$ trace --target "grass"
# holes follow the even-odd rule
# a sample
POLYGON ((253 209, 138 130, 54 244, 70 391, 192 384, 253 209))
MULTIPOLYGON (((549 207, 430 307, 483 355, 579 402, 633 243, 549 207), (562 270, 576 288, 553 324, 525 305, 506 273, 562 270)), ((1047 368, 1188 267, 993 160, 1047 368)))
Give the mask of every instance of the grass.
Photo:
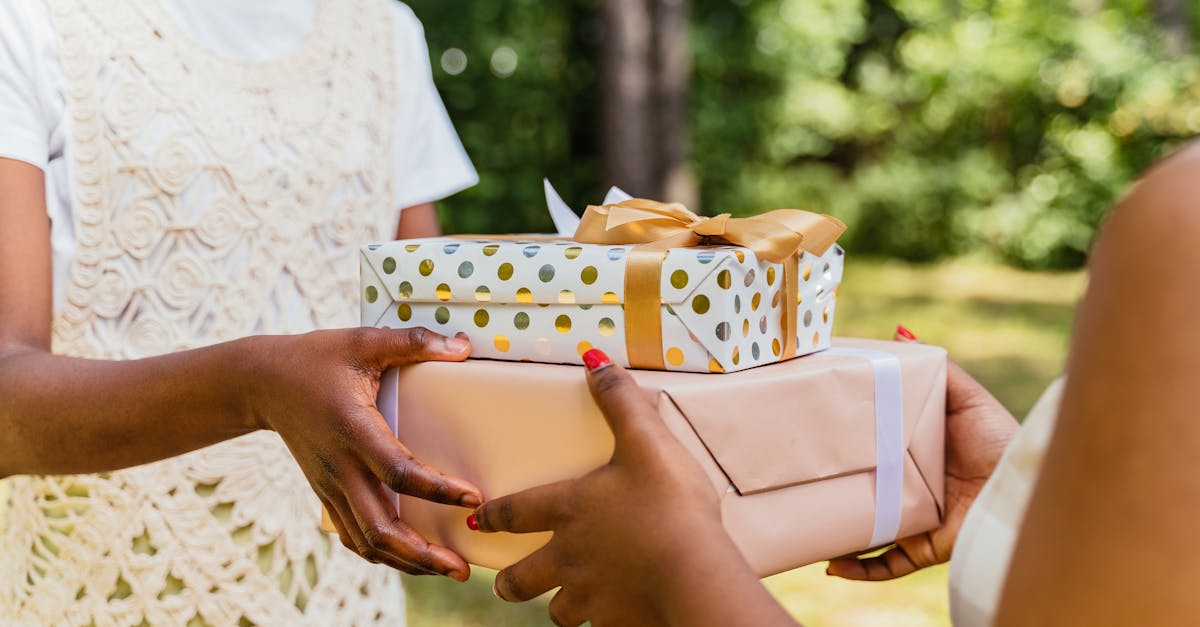
MULTIPOLYGON (((839 296, 837 335, 887 338, 897 324, 904 324, 926 342, 947 347, 954 358, 986 384, 1019 418, 1030 408, 1046 385, 1061 372, 1075 304, 1086 283, 1082 273, 1051 274, 1023 272, 961 260, 933 265, 917 265, 851 258, 839 296)), ((769 578, 765 584, 787 609, 807 626, 870 627, 898 626, 913 627, 948 625, 946 566, 930 569, 895 582, 868 584, 826 578, 823 563, 769 578)), ((434 578, 408 578, 411 627, 519 627, 548 625, 544 598, 517 607, 492 599, 490 588, 494 572, 478 568, 467 585, 434 578)), ((0 504, 5 500, 4 485, 0 481, 0 504)), ((3 523, 4 508, 0 506, 0 527, 3 523)))
MULTIPOLYGON (((963 260, 927 265, 851 258, 838 299, 836 335, 887 338, 898 323, 907 326, 925 342, 945 346, 962 365, 988 386, 1019 418, 1026 414, 1043 390, 1062 370, 1075 305, 1087 282, 1082 273, 1030 273, 963 260)), ((891 583, 857 583, 833 579, 824 575, 824 563, 768 578, 766 585, 781 603, 808 627, 923 627, 948 625, 947 566, 929 569, 891 583)), ((464 585, 428 578, 408 578, 410 627, 529 627, 550 625, 545 612, 546 597, 517 607, 493 600, 490 588, 494 572, 476 568, 472 581, 464 585)))

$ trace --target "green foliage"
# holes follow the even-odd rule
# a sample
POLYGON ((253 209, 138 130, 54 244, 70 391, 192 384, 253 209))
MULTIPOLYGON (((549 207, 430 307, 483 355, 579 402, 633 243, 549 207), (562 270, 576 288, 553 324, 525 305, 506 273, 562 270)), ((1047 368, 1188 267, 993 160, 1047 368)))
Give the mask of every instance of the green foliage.
MULTIPOLYGON (((1200 65, 1193 56, 1168 56, 1147 0, 1086 0, 1041 2, 1030 0, 693 0, 694 77, 692 95, 693 160, 706 212, 752 213, 776 207, 798 207, 834 213, 851 227, 844 241, 851 252, 886 254, 916 261, 977 252, 1028 268, 1079 266, 1101 218, 1138 172, 1200 129, 1200 65)), ((446 203, 450 229, 473 231, 546 230, 539 178, 549 176, 574 206, 598 199, 606 186, 600 175, 595 49, 604 41, 593 0, 496 2, 413 0, 409 3, 426 24, 438 83, 484 183, 446 203), (521 60, 512 76, 501 79, 488 63, 499 46, 509 46, 521 60), (469 61, 463 73, 453 76, 439 66, 442 52, 454 46, 466 52, 469 61)))

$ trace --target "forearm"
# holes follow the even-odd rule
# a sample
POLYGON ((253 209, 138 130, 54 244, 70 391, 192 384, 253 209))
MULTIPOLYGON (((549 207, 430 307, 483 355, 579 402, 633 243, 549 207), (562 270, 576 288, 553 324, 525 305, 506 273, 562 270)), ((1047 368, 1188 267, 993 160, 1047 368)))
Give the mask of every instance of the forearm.
MULTIPOLYGON (((684 559, 671 566, 673 573, 663 585, 665 622, 672 626, 707 627, 732 627, 745 626, 768 627, 794 627, 798 624, 768 591, 750 568, 730 539, 715 545, 683 547, 684 559)), ((699 537, 726 537, 723 529, 699 537)))
POLYGON ((251 339, 139 360, 123 361, 92 360, 53 355, 41 350, 10 350, 0 357, 0 476, 16 474, 64 474, 107 471, 163 459, 253 431, 258 427, 246 401, 248 388, 255 383, 247 365, 251 339))

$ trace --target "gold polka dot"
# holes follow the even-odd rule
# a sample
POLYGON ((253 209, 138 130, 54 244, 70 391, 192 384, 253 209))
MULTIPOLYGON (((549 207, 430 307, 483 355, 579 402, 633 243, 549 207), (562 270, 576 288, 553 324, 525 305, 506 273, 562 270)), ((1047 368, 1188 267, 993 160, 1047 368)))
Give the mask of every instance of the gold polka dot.
POLYGON ((734 253, 740 263, 745 263, 745 255, 744 251, 740 250, 735 250, 734 253))
POLYGON ((398 287, 398 291, 401 298, 406 299, 411 298, 413 291, 413 287, 410 282, 406 281, 402 281, 398 287))
POLYGON ((684 270, 680 269, 673 272, 670 279, 671 285, 676 289, 684 289, 687 285, 689 281, 688 273, 684 270))
POLYGON ((684 360, 684 353, 680 348, 672 347, 666 351, 666 359, 669 364, 673 366, 681 366, 684 360))
POLYGON ((778 358, 781 354, 782 349, 780 340, 777 338, 772 340, 772 348, 773 354, 778 358))
POLYGON ((798 305, 802 304, 804 300, 803 294, 802 292, 797 294, 797 305, 798 305))
POLYGON ((371 285, 365 289, 365 296, 368 303, 375 303, 378 299, 379 294, 377 286, 371 285))
POLYGON ((570 333, 572 326, 572 320, 567 314, 558 315, 555 321, 555 327, 558 332, 563 334, 570 333))
POLYGON ((410 320, 412 315, 412 309, 410 305, 406 303, 402 303, 398 308, 397 313, 400 320, 406 322, 410 320))
POLYGON ((778 290, 774 292, 772 298, 772 302, 771 304, 772 308, 778 308, 781 300, 782 290, 778 290))
POLYGON ((620 299, 615 293, 611 292, 606 292, 602 295, 601 302, 604 304, 620 304, 620 299))
POLYGON ((814 332, 812 339, 812 345, 814 349, 819 346, 820 340, 820 336, 819 332, 814 332))
POLYGON ((482 248, 484 256, 493 256, 499 251, 500 247, 498 244, 488 244, 482 248))
POLYGON ((615 332, 616 327, 614 321, 611 319, 606 317, 601 319, 598 324, 598 331, 603 337, 611 337, 615 332))
POLYGON ((452 295, 450 287, 447 284, 443 283, 437 286, 436 291, 436 297, 441 301, 447 301, 451 299, 452 295))
POLYGON ((489 322, 490 316, 487 310, 483 309, 478 309, 474 315, 474 321, 477 327, 483 328, 487 326, 489 322))
POLYGON ((723 289, 729 289, 731 285, 731 274, 728 269, 724 269, 719 272, 717 279, 718 285, 723 289))
POLYGON ((702 294, 695 297, 692 302, 692 309, 698 314, 702 315, 707 313, 710 308, 710 300, 704 295, 702 294))
POLYGON ((812 272, 812 264, 807 264, 804 269, 803 274, 803 280, 806 281, 810 280, 812 272))
POLYGON ((395 272, 397 266, 396 261, 393 257, 388 257, 384 259, 382 266, 383 270, 386 274, 391 274, 395 272))
POLYGON ((576 300, 574 293, 570 290, 562 290, 558 296, 558 302, 561 304, 575 304, 576 300))
POLYGON ((405 251, 411 253, 418 251, 420 248, 420 244, 409 244, 405 246, 405 251))
POLYGON ((444 324, 448 323, 450 316, 449 309, 443 306, 439 307, 435 310, 435 318, 436 322, 440 324, 444 324))
POLYGON ((751 307, 752 311, 757 311, 761 303, 762 293, 756 293, 752 296, 751 303, 751 307))
POLYGON ((768 286, 773 286, 775 280, 776 274, 776 270, 774 266, 769 267, 766 274, 768 286))
POLYGON ((516 293, 516 298, 517 302, 527 304, 532 303, 533 299, 531 291, 527 288, 520 288, 516 293))
POLYGON ((585 340, 580 342, 577 346, 577 351, 581 358, 583 354, 593 349, 594 347, 590 342, 585 340))
POLYGON ((744 338, 748 337, 750 330, 750 323, 749 319, 744 319, 743 324, 742 333, 744 338))
POLYGON ((491 296, 489 288, 485 286, 479 286, 475 291, 475 299, 479 302, 490 302, 491 296))
POLYGON ((509 280, 512 277, 514 269, 511 263, 505 262, 498 267, 497 274, 498 278, 505 281, 509 280))
POLYGON ((494 341, 494 345, 497 350, 501 352, 508 352, 510 348, 510 340, 504 335, 500 334, 495 336, 494 341))
POLYGON ((428 276, 433 273, 434 267, 434 262, 430 259, 425 259, 420 262, 419 267, 419 273, 423 276, 428 276))
POLYGON ((740 360, 740 353, 739 348, 735 347, 732 354, 732 362, 735 366, 739 364, 740 360))
POLYGON ((829 307, 826 307, 823 312, 823 322, 827 324, 828 324, 830 317, 830 312, 829 307))
POLYGON ((568 260, 573 260, 579 257, 583 250, 581 247, 575 246, 565 248, 564 255, 568 260))
POLYGON ((519 330, 525 330, 529 327, 530 321, 529 315, 524 312, 518 312, 514 317, 514 327, 519 330))
POLYGON ((591 285, 595 283, 598 277, 598 270, 593 266, 586 266, 581 272, 581 281, 587 285, 591 285))
POLYGON ((720 363, 714 358, 708 362, 708 368, 711 373, 723 373, 724 370, 720 363))

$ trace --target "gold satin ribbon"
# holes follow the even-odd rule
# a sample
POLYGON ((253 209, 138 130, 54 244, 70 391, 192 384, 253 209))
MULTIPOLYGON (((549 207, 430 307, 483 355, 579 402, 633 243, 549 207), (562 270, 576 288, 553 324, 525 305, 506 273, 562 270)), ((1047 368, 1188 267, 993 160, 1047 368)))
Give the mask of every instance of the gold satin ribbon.
POLYGON ((793 209, 782 209, 747 218, 734 218, 727 214, 710 217, 699 216, 680 203, 664 203, 643 199, 634 199, 615 204, 588 207, 573 238, 580 243, 615 245, 639 244, 631 250, 626 263, 624 304, 627 353, 630 365, 636 368, 665 370, 662 348, 661 289, 662 264, 668 249, 709 243, 730 244, 751 249, 759 258, 783 265, 783 325, 785 337, 782 358, 793 358, 797 351, 798 255, 803 250, 822 256, 845 230, 845 225, 834 217, 793 209))

